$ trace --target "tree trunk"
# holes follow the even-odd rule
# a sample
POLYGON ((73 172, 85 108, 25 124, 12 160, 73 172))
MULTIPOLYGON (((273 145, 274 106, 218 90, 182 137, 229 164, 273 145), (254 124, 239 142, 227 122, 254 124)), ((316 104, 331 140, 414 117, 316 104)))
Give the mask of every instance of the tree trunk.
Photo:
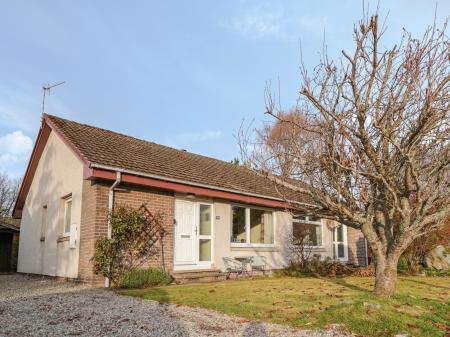
POLYGON ((377 257, 375 263, 376 271, 375 288, 374 290, 377 295, 388 297, 394 295, 396 286, 397 276, 397 269, 398 257, 392 256, 387 259, 384 257, 377 257))

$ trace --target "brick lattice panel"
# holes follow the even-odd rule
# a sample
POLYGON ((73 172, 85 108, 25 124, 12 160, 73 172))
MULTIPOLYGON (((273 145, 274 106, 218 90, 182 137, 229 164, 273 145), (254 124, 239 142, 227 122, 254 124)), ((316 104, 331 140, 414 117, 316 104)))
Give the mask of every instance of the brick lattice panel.
MULTIPOLYGON (((109 185, 104 183, 93 183, 89 181, 84 181, 83 185, 82 208, 82 218, 80 228, 80 247, 79 270, 79 278, 84 281, 99 286, 104 282, 103 278, 93 274, 93 265, 91 260, 95 251, 95 243, 98 239, 107 236, 108 204, 109 185)), ((120 185, 115 192, 115 205, 121 204, 130 206, 134 208, 141 208, 144 204, 148 211, 154 214, 160 212, 163 217, 163 221, 162 228, 165 233, 162 240, 159 240, 155 246, 157 253, 143 266, 163 267, 167 270, 172 270, 173 266, 173 232, 174 210, 174 196, 172 192, 134 186, 126 186, 120 185)))

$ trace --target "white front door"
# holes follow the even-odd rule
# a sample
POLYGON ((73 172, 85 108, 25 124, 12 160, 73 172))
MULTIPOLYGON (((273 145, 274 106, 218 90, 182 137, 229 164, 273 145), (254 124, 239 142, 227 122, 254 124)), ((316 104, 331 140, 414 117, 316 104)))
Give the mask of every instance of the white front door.
POLYGON ((175 204, 175 231, 174 254, 174 270, 183 270, 207 268, 211 268, 212 254, 212 219, 213 221, 211 204, 181 199, 176 199, 175 204))
POLYGON ((184 265, 195 264, 195 231, 194 233, 195 225, 195 202, 184 200, 176 200, 175 203, 175 265, 184 265))
POLYGON ((339 225, 334 228, 333 235, 333 251, 334 259, 340 260, 340 261, 344 262, 348 261, 348 255, 347 232, 347 227, 344 225, 339 225))

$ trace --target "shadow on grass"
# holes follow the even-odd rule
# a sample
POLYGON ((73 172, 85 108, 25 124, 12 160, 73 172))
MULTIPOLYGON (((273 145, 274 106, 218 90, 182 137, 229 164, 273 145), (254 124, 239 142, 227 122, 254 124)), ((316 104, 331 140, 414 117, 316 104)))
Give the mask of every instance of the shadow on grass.
MULTIPOLYGON (((402 280, 406 280, 407 281, 416 283, 430 287, 437 288, 445 289, 446 290, 450 290, 450 287, 439 285, 435 283, 431 284, 426 282, 421 281, 408 278, 402 278, 402 280)), ((441 276, 437 276, 436 279, 439 279, 440 277, 441 276)))
POLYGON ((337 285, 345 287, 350 289, 353 290, 362 292, 366 294, 372 294, 373 292, 374 291, 352 284, 348 283, 345 278, 345 277, 340 278, 338 277, 334 278, 329 278, 325 279, 337 285))

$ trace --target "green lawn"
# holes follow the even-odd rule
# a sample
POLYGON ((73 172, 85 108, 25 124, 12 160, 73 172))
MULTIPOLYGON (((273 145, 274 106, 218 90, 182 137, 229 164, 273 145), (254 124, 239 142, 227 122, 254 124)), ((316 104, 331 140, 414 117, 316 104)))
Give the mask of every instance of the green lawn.
POLYGON ((207 308, 252 319, 284 324, 306 329, 321 328, 333 323, 344 324, 349 331, 367 336, 391 336, 396 333, 408 332, 413 336, 444 336, 450 317, 450 277, 399 277, 396 296, 390 299, 379 298, 372 294, 374 279, 353 277, 341 278, 293 278, 281 277, 276 278, 230 281, 197 285, 181 286, 174 286, 146 289, 121 291, 121 294, 159 301, 207 308))

